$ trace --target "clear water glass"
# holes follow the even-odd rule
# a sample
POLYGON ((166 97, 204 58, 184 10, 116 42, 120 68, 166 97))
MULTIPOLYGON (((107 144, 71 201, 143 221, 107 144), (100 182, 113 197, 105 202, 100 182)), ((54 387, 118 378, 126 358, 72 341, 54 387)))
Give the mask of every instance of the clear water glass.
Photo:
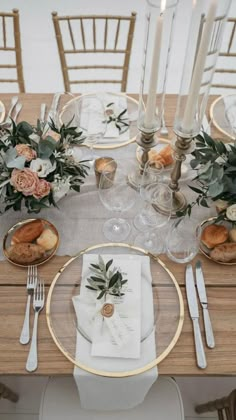
POLYGON ((184 217, 184 218, 176 220, 171 226, 169 230, 168 234, 166 238, 166 252, 168 257, 173 261, 179 263, 187 263, 191 261, 197 254, 199 249, 201 233, 201 228, 197 222, 191 218, 184 217))
POLYGON ((110 161, 108 164, 104 165, 103 171, 101 172, 99 186, 99 197, 102 203, 109 211, 117 213, 117 217, 111 218, 104 223, 103 230, 104 236, 109 240, 113 242, 117 242, 125 240, 130 235, 131 227, 128 221, 122 217, 123 213, 131 209, 135 203, 138 197, 138 193, 129 185, 127 175, 128 168, 130 167, 131 161, 130 163, 125 159, 119 160, 110 161), (114 166, 116 166, 116 170, 114 172, 114 166))

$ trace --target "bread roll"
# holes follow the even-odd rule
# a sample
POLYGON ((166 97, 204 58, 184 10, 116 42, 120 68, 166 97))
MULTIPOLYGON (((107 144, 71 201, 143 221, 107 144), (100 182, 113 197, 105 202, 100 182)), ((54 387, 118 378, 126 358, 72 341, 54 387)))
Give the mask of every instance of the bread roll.
POLYGON ((12 237, 11 241, 11 245, 13 245, 19 243, 27 243, 32 242, 37 238, 40 236, 43 231, 44 227, 42 220, 39 219, 28 223, 26 223, 17 229, 12 237))
POLYGON ((222 244, 215 247, 210 253, 211 258, 215 260, 215 261, 224 262, 231 262, 232 260, 236 260, 236 243, 231 243, 227 242, 227 243, 222 244))
POLYGON ((30 264, 38 260, 44 256, 45 252, 44 248, 39 245, 34 244, 30 243, 22 243, 24 242, 10 246, 7 250, 9 258, 13 261, 20 264, 30 264))
POLYGON ((203 231, 201 237, 201 241, 210 249, 214 248, 214 247, 227 241, 228 237, 228 231, 226 227, 221 225, 211 224, 213 225, 208 225, 203 231))
POLYGON ((169 144, 163 148, 160 152, 154 151, 156 150, 151 150, 149 153, 149 159, 151 159, 155 161, 160 162, 163 166, 167 166, 172 164, 173 162, 173 152, 172 148, 170 144, 169 144))
POLYGON ((57 235, 50 229, 45 229, 42 233, 37 239, 37 244, 42 246, 45 250, 46 251, 48 251, 52 249, 56 246, 58 239, 57 235))

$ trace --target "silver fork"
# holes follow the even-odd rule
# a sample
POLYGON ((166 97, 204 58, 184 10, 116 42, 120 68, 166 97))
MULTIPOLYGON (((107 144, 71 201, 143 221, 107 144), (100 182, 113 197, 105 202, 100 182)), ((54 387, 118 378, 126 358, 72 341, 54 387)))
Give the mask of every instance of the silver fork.
POLYGON ((20 337, 20 343, 22 344, 26 344, 28 343, 30 339, 29 326, 30 312, 30 308, 31 296, 33 296, 34 291, 37 280, 37 266, 29 266, 28 268, 27 283, 27 290, 28 294, 26 306, 25 315, 24 321, 20 337))
POLYGON ((30 349, 27 360, 26 365, 26 370, 30 372, 31 372, 37 369, 38 364, 37 347, 37 335, 38 317, 41 310, 43 309, 44 305, 45 296, 44 283, 39 279, 38 278, 37 285, 34 290, 33 308, 34 308, 35 313, 32 339, 30 349))

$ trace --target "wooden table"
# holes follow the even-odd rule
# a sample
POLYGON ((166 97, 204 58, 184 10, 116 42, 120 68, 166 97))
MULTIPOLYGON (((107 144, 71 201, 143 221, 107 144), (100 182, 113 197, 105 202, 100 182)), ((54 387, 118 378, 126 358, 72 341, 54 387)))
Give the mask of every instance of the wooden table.
MULTIPOLYGON (((184 278, 185 265, 175 264, 169 261, 166 256, 160 257, 174 273, 181 288, 184 300, 185 310, 185 317, 183 329, 180 338, 171 353, 159 366, 159 372, 163 375, 236 375, 236 266, 222 266, 209 261, 203 256, 199 256, 203 263, 209 303, 209 307, 216 339, 216 348, 212 350, 206 349, 206 354, 208 365, 207 369, 203 370, 198 369, 196 365, 192 325, 187 309, 184 278)), ((0 263, 0 374, 26 374, 25 365, 29 347, 20 345, 19 338, 24 316, 26 297, 26 270, 15 267, 5 261, 0 263)), ((61 353, 54 344, 47 327, 45 309, 40 316, 39 329, 39 368, 33 375, 63 375, 72 374, 73 366, 61 353)), ((43 101, 50 106, 52 95, 47 94, 21 94, 20 97, 24 105, 20 118, 34 123, 40 111, 40 105, 43 101)), ((47 289, 58 270, 69 257, 60 257, 56 256, 49 263, 39 267, 39 272, 46 282, 47 289)), ((176 95, 168 95, 167 100, 166 122, 168 127, 172 127, 176 101, 176 95)), ((8 107, 12 95, 2 94, 0 98, 8 107)), ((201 328, 204 335, 201 312, 201 328)), ((34 319, 31 315, 31 324, 34 319)))

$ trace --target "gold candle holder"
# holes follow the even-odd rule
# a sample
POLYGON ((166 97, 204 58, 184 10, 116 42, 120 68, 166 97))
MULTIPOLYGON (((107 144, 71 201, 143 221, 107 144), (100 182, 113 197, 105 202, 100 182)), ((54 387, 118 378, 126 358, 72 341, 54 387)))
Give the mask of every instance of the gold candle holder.
POLYGON ((109 157, 102 157, 95 160, 94 168, 96 179, 96 184, 98 189, 102 173, 105 173, 107 181, 103 183, 103 188, 108 188, 111 186, 114 179, 117 167, 117 164, 113 158, 109 157))
MULTIPOLYGON (((169 187, 173 192, 173 196, 171 216, 173 218, 177 217, 177 213, 184 210, 187 206, 187 201, 184 195, 180 190, 179 183, 181 176, 181 170, 182 164, 186 159, 186 155, 190 154, 194 151, 195 147, 195 142, 193 141, 193 137, 183 137, 176 133, 176 140, 173 146, 174 155, 175 163, 172 171, 170 176, 171 180, 170 179, 169 187)), ((168 214, 164 206, 160 205, 155 205, 156 210, 163 214, 168 214)))

